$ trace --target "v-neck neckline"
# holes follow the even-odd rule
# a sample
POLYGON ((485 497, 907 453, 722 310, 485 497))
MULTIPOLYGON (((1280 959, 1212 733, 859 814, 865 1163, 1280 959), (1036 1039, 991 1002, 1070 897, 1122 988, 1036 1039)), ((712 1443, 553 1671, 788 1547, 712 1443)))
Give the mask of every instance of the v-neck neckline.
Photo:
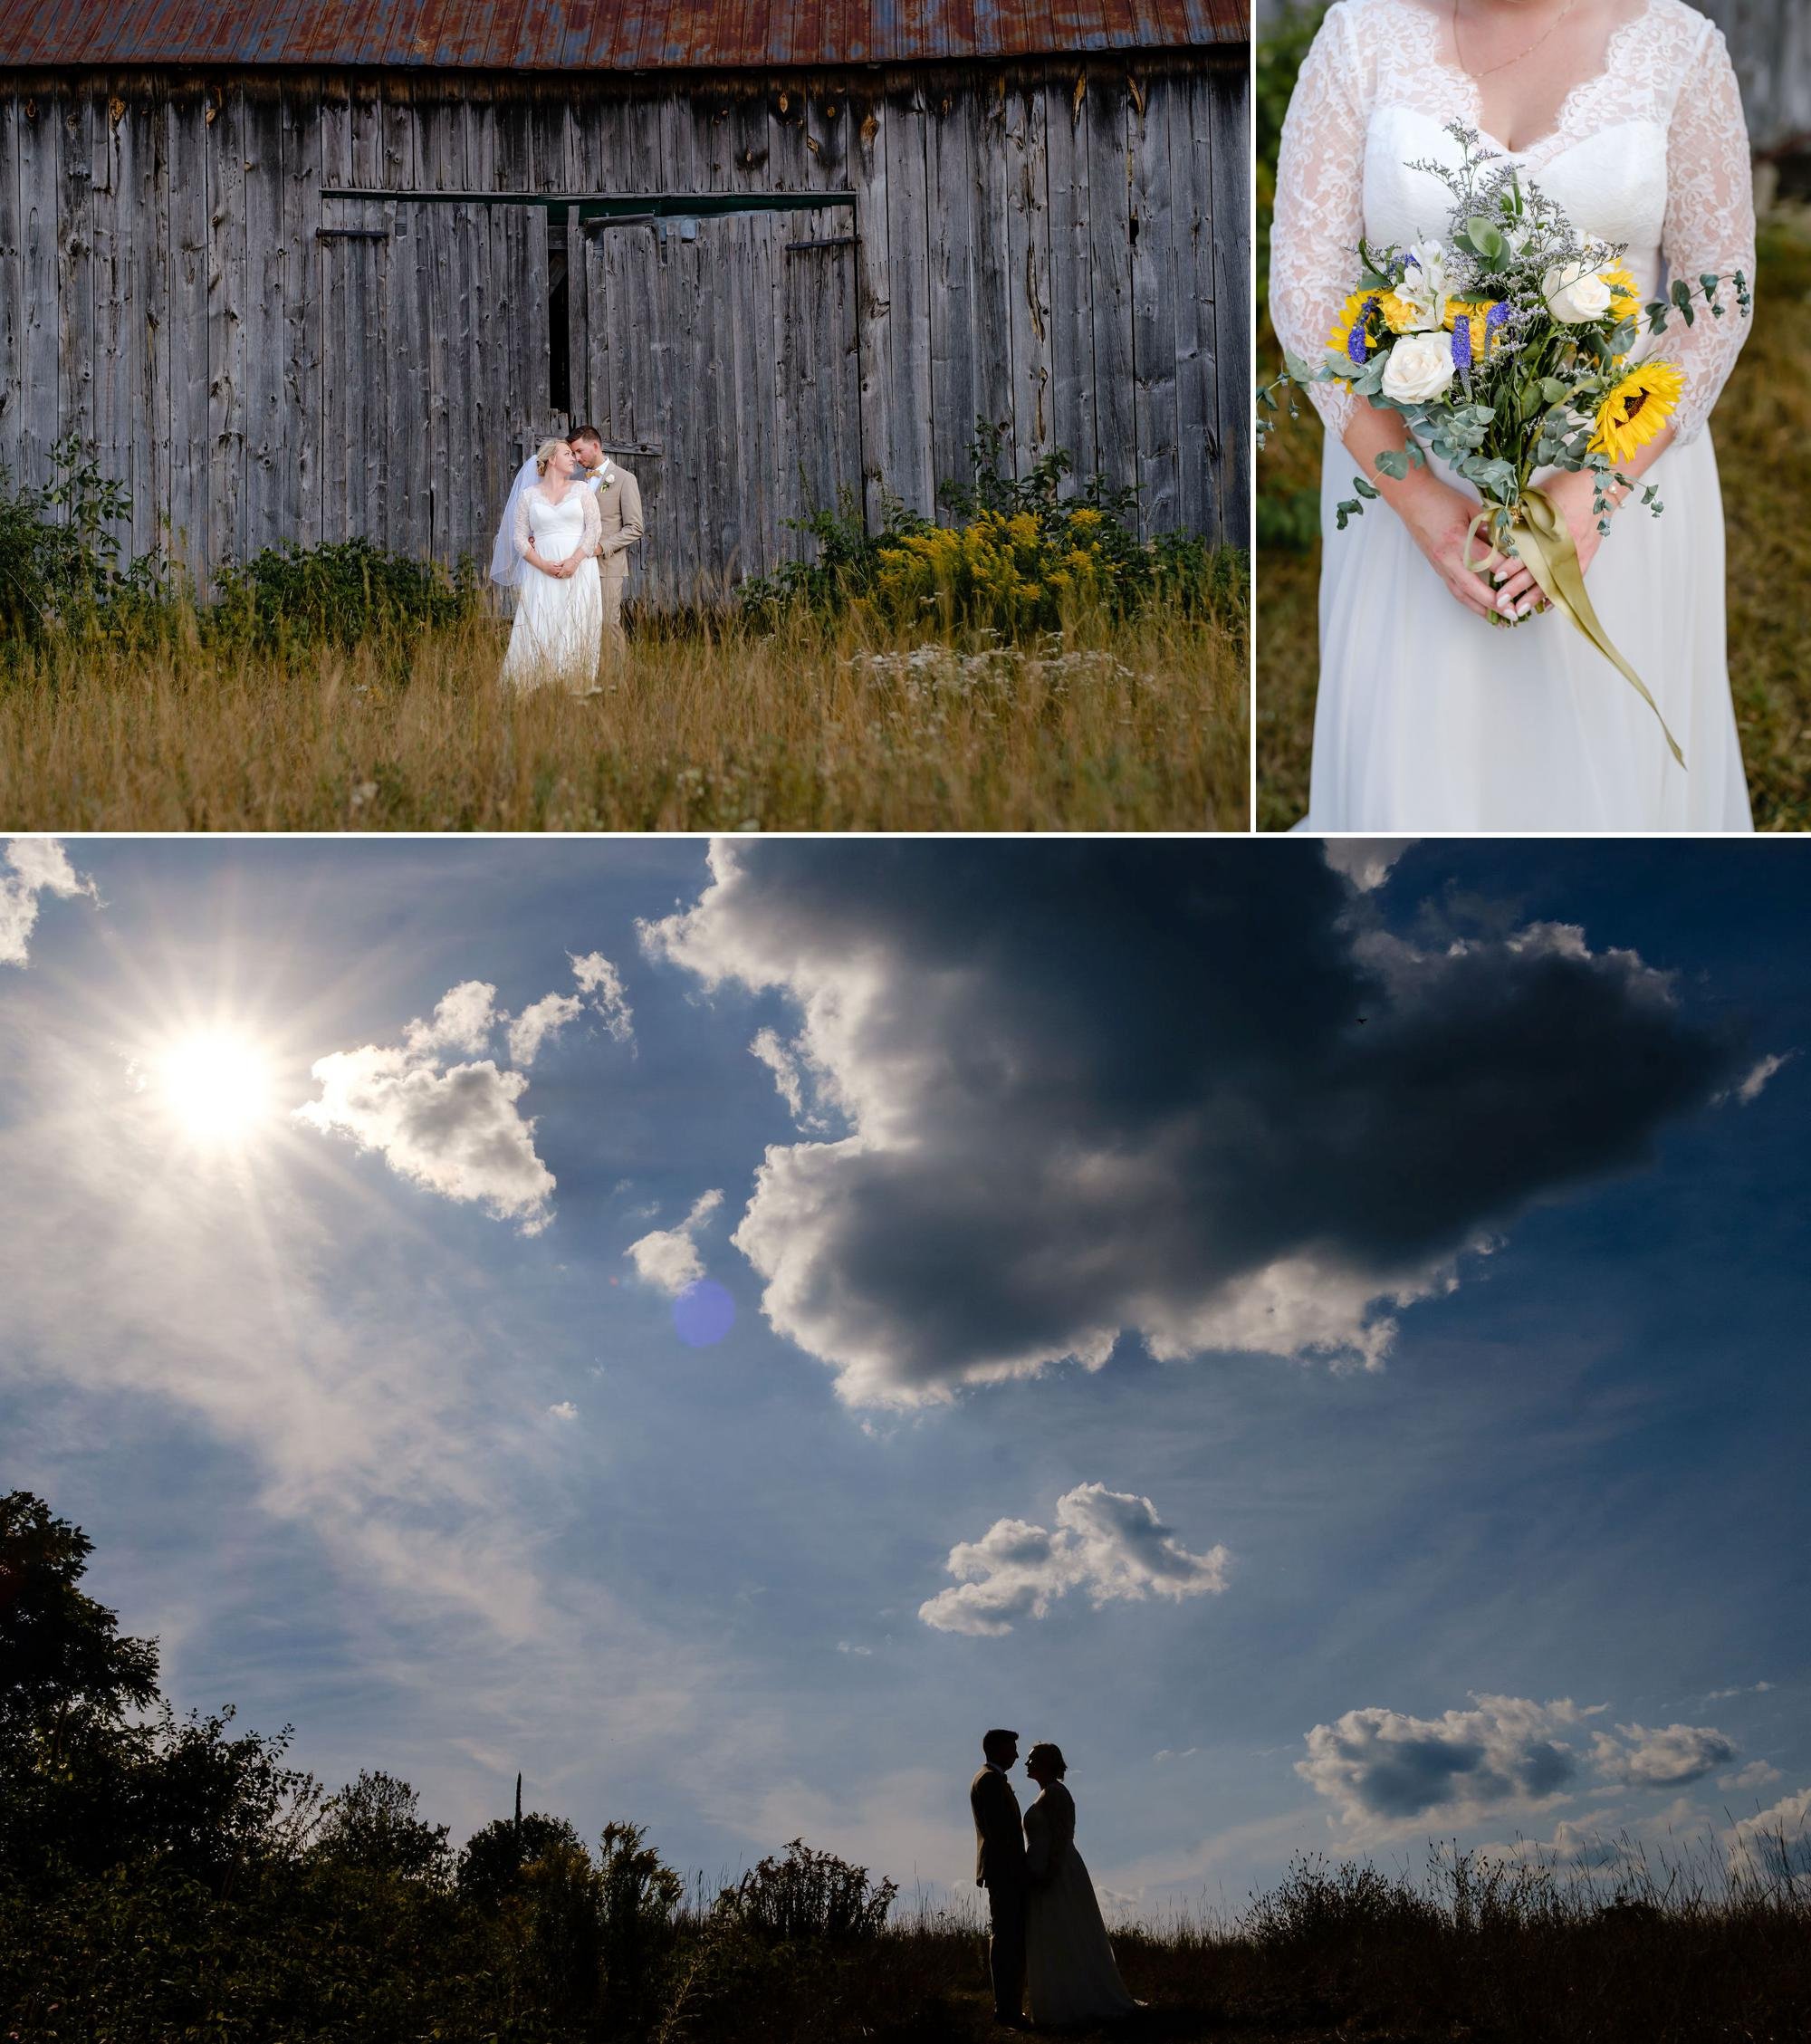
POLYGON ((1595 90, 1616 71, 1619 44, 1624 37, 1645 24, 1654 11, 1655 0, 1645 0, 1642 9, 1609 31, 1599 67, 1567 90, 1549 130, 1528 144, 1513 149, 1502 138, 1483 127, 1483 82, 1458 61, 1448 62, 1439 54, 1443 45, 1443 22, 1435 9, 1420 5, 1418 0, 1397 0, 1423 20, 1433 41, 1433 67, 1461 81, 1471 102, 1471 123, 1481 139, 1492 145, 1506 159, 1520 163, 1567 133, 1574 108, 1584 95, 1595 90))

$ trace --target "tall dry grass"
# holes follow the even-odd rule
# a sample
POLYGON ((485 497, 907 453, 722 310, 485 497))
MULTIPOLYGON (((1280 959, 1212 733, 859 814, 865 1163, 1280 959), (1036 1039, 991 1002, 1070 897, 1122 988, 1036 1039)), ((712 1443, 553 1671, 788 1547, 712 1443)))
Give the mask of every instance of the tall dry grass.
POLYGON ((1241 601, 1209 622, 1158 614, 1124 624, 1079 619, 1059 646, 990 655, 987 642, 948 633, 942 647, 920 648, 860 617, 825 626, 801 615, 777 632, 706 619, 645 628, 624 672, 598 696, 505 693, 497 683, 505 628, 486 618, 418 640, 293 658, 188 644, 140 650, 76 639, 22 652, 0 674, 0 828, 80 830, 1205 830, 1245 828, 1248 772, 1246 622, 1241 601))
MULTIPOLYGON (((1308 1857, 1235 1917, 1205 1905, 1111 1934, 1122 1977, 1145 2008, 1124 2029, 1066 2032, 1074 2039, 1288 2039, 1292 2044, 1801 2044, 1811 2032, 1811 1900, 1803 1883, 1736 1869, 1711 1840, 1682 1845, 1664 1857, 1624 1838, 1589 1864, 1462 1854, 1434 1844, 1422 1876, 1308 1857)), ((858 2038, 915 2044, 993 2038, 982 1926, 963 1913, 922 1909, 899 1914, 880 1939, 844 1951, 816 1945, 755 1976, 720 1975, 712 1992, 706 1965, 689 1972, 690 1993, 666 2034, 808 2044, 858 2038)))

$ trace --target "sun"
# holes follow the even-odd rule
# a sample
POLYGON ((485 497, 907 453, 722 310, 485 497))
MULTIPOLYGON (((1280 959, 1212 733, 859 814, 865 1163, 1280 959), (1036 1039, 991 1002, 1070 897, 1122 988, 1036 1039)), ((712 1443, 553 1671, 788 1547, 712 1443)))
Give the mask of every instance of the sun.
POLYGON ((191 1142, 206 1148, 242 1145, 272 1119, 274 1110, 273 1064, 268 1051, 248 1032, 229 1028, 201 1030, 172 1038, 149 1060, 149 1080, 175 1124, 191 1142))

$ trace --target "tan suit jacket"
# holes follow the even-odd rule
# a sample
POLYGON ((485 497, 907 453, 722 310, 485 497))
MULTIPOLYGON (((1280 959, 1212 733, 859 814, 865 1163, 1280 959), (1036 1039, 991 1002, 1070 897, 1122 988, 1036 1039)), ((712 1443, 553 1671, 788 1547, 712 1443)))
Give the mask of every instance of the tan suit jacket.
POLYGON ((597 489, 596 495, 602 534, 599 555, 600 572, 606 582, 626 581, 628 570, 628 550, 642 539, 644 533, 643 511, 638 485, 633 474, 617 465, 610 483, 597 489))
POLYGON ((1018 1801, 1007 1776, 992 1767, 984 1767, 973 1779, 970 1794, 977 1843, 975 1879, 977 1886, 1009 1890, 1024 1887, 1027 1878, 1025 1841, 1018 1801))

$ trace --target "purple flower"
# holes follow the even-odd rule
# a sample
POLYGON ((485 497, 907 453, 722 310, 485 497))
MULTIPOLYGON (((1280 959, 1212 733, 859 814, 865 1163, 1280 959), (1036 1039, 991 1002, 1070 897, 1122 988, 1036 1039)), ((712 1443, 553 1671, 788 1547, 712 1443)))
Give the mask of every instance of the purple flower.
POLYGON ((1452 358, 1456 370, 1469 371, 1472 365, 1471 327, 1469 312, 1461 309, 1456 319, 1452 338, 1452 358))
POLYGON ((1500 301, 1492 304, 1487 312, 1485 321, 1487 339, 1507 321, 1510 315, 1510 308, 1508 301, 1500 301))
POLYGON ((1366 330, 1370 315, 1379 302, 1373 296, 1365 299, 1356 313, 1348 334, 1346 351, 1355 364, 1362 367, 1367 358, 1366 330))

